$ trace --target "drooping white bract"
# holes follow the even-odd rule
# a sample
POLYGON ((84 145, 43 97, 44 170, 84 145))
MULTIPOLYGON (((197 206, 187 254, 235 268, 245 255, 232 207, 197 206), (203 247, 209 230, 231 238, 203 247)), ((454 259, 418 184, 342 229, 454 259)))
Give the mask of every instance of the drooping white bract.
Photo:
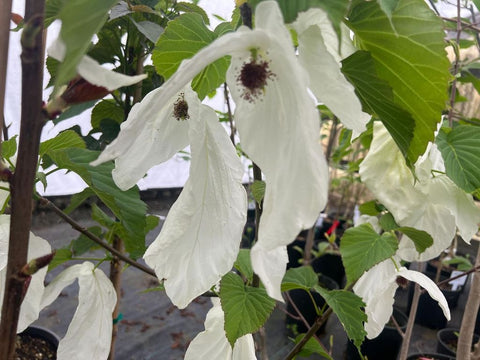
POLYGON ((190 176, 180 196, 170 210, 160 234, 147 250, 143 258, 155 271, 158 278, 163 279, 166 292, 174 304, 183 309, 196 297, 207 291, 220 280, 222 276, 230 270, 237 256, 246 218, 247 199, 245 190, 242 184, 243 167, 227 134, 220 123, 214 110, 200 102, 196 93, 189 87, 170 96, 165 103, 161 101, 165 95, 164 86, 153 91, 141 102, 133 107, 116 140, 111 143, 93 165, 115 158, 114 180, 121 189, 131 188, 153 166, 167 160, 190 143, 191 157, 190 176))
POLYGON ((299 14, 293 26, 298 35, 298 46, 299 60, 308 73, 310 79, 309 86, 319 101, 327 105, 346 127, 353 130, 353 138, 355 138, 366 129, 366 125, 371 116, 362 111, 361 103, 355 94, 353 85, 347 81, 341 72, 341 60, 351 55, 356 50, 349 36, 349 29, 342 24, 341 30, 342 34, 340 41, 326 13, 322 9, 312 8, 299 14))
MULTIPOLYGON (((285 246, 293 240, 300 230, 311 227, 327 201, 328 171, 319 141, 319 118, 314 101, 307 92, 308 80, 295 55, 288 30, 284 26, 278 4, 273 1, 264 1, 257 6, 254 31, 242 26, 235 32, 223 35, 190 59, 183 61, 176 73, 145 102, 150 104, 151 112, 160 112, 205 66, 226 55, 232 55, 232 63, 227 75, 227 81, 236 103, 235 119, 241 140, 242 148, 253 161, 259 165, 265 175, 266 187, 262 217, 259 230, 259 241, 252 250, 253 269, 258 273, 270 296, 281 300, 280 283, 286 268, 287 255, 285 246)), ((123 128, 118 139, 103 152, 96 164, 119 157, 123 146, 129 149, 136 140, 122 135, 123 128)), ((148 111, 146 105, 137 105, 136 120, 128 119, 125 128, 140 129, 144 126, 142 112, 148 111)), ((136 165, 125 164, 127 170, 116 170, 123 173, 136 165)), ((144 142, 138 146, 149 146, 144 142)))
MULTIPOLYGON (((207 291, 220 280, 222 276, 230 270, 238 254, 240 242, 246 218, 247 200, 245 189, 242 184, 243 166, 225 130, 218 121, 215 111, 209 107, 201 104, 196 94, 190 89, 184 95, 188 105, 189 136, 191 149, 191 158, 190 175, 178 199, 172 207, 158 237, 149 247, 144 256, 146 263, 152 267, 160 279, 164 278, 165 289, 172 302, 180 308, 184 308, 196 297, 207 291)), ((167 121, 178 121, 166 118, 167 121)))
POLYGON ((471 196, 460 189, 445 174, 433 174, 432 170, 443 171, 443 165, 438 149, 434 146, 429 146, 426 155, 421 158, 415 166, 416 180, 406 164, 404 158, 386 129, 379 123, 375 123, 374 128, 374 137, 368 154, 360 166, 360 173, 362 180, 382 204, 386 206, 392 214, 399 225, 412 227, 428 232, 432 237, 435 243, 420 255, 416 250, 414 244, 408 237, 404 236, 400 242, 398 254, 403 259, 409 261, 426 261, 438 255, 451 244, 457 226, 463 239, 468 242, 477 231, 480 220, 480 211, 475 205, 471 196))
POLYGON ((238 339, 234 345, 233 350, 226 337, 224 327, 224 314, 219 299, 212 299, 213 306, 207 314, 205 322, 205 330, 197 335, 190 344, 185 355, 185 360, 207 359, 212 360, 256 360, 253 338, 251 334, 245 335, 238 339))
POLYGON ((117 299, 115 290, 110 281, 102 271, 89 262, 85 262, 67 268, 61 273, 46 287, 43 295, 41 307, 47 306, 55 300, 63 289, 78 279, 79 287, 78 306, 64 338, 60 341, 57 353, 57 359, 62 360, 81 359, 107 359, 110 349, 112 329, 112 315, 117 299))
MULTIPOLYGON (((41 299, 44 289, 44 279, 48 268, 42 268, 33 275, 21 306, 18 324, 17 328, 17 332, 21 332, 27 328, 33 321, 37 320, 41 309, 41 299)), ((6 278, 6 268, 8 260, 9 237, 10 227, 10 216, 6 215, 0 215, 0 302, 3 298, 6 278)), ((51 247, 47 241, 30 233, 28 255, 28 261, 51 253, 51 247)))
MULTIPOLYGON (((90 83, 94 85, 103 87, 110 91, 114 90, 121 87, 132 85, 146 78, 146 74, 131 76, 126 75, 112 71, 102 66, 95 60, 88 56, 84 56, 77 66, 77 70, 78 74, 90 83)), ((48 49, 48 55, 57 60, 62 61, 65 56, 66 48, 62 40, 59 38, 54 41, 48 49)))
MULTIPOLYGON (((265 177, 266 187, 261 220, 259 226, 258 241, 251 250, 253 268, 264 284, 269 295, 277 300, 281 300, 280 285, 288 261, 286 247, 301 230, 312 226, 326 203, 328 183, 328 169, 319 140, 320 125, 319 116, 313 100, 308 93, 308 80, 307 75, 298 63, 291 41, 290 34, 283 22, 282 16, 276 2, 265 1, 257 6, 255 15, 256 31, 262 31, 269 36, 270 42, 268 48, 258 47, 254 59, 249 48, 232 54, 232 62, 227 74, 227 80, 236 105, 235 119, 243 150, 261 169, 265 177), (268 65, 269 76, 261 94, 251 96, 243 81, 247 67, 251 63, 268 65)), ((245 34, 254 33, 244 30, 245 34)))
POLYGON ((401 277, 417 283, 426 290, 433 299, 437 301, 447 319, 450 320, 450 311, 446 300, 443 294, 435 283, 425 275, 419 272, 406 269, 405 267, 396 268, 394 261, 399 263, 400 258, 395 256, 394 259, 388 259, 376 265, 361 276, 353 288, 354 292, 361 297, 366 304, 365 311, 367 315, 368 319, 364 326, 369 339, 377 337, 383 329, 385 325, 389 320, 393 312, 393 305, 395 292, 399 285, 397 283, 397 277, 401 277))

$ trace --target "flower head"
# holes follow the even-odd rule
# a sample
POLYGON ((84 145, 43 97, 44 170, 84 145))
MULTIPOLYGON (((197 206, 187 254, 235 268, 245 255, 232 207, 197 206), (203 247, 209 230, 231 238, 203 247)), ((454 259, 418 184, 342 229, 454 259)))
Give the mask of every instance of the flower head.
MULTIPOLYGON (((314 101, 308 93, 308 80, 295 55, 289 32, 285 27, 277 2, 265 1, 258 5, 256 11, 256 29, 241 27, 235 32, 226 34, 198 52, 194 57, 183 62, 175 74, 159 88, 150 93, 142 102, 133 108, 117 139, 103 152, 94 165, 115 158, 114 179, 121 188, 129 188, 154 164, 158 163, 185 144, 184 131, 181 136, 182 141, 173 143, 173 139, 158 144, 154 135, 157 122, 162 127, 190 123, 194 117, 191 112, 192 104, 184 93, 188 106, 189 122, 173 121, 173 125, 167 121, 157 121, 171 111, 178 95, 205 66, 226 55, 232 55, 231 65, 227 73, 227 81, 236 104, 235 119, 244 152, 262 169, 266 184, 262 218, 259 229, 259 240, 252 250, 253 269, 258 273, 270 296, 282 301, 280 285, 287 263, 286 245, 292 241, 301 230, 312 226, 326 202, 328 181, 328 170, 319 140, 319 116, 314 101), (169 147, 170 152, 152 150, 163 146, 169 147)), ((207 203, 222 202, 230 209, 235 206, 230 197, 226 198, 219 197, 217 188, 208 193, 207 203)), ((200 188, 199 177, 191 176, 183 192, 190 193, 189 198, 196 199, 194 188, 200 188)), ((213 226, 207 218, 197 219, 211 225, 199 226, 195 238, 204 238, 213 226)), ((213 164, 213 159, 219 160, 221 169, 233 167, 216 156, 207 163, 213 164)), ((161 254, 149 249, 146 256, 151 260, 161 254)), ((235 216, 235 228, 243 227, 242 217, 235 216)), ((181 271, 175 276, 184 278, 194 273, 181 271)), ((162 250, 162 257, 175 258, 172 254, 162 250)), ((211 265, 218 263, 223 256, 219 253, 211 265)), ((182 251, 191 254, 193 250, 186 246, 182 251)), ((228 266, 222 266, 222 271, 216 270, 218 277, 228 266)), ((172 220, 167 228, 177 229, 172 220)), ((229 267, 235 260, 228 256, 229 267)), ((168 270, 162 265, 161 276, 168 270)), ((162 130, 160 137, 169 138, 162 130)), ((178 279, 178 286, 186 286, 178 279)), ((180 224, 186 223, 176 216, 180 224)), ((175 275, 169 273, 168 281, 175 275)), ((157 249, 168 249, 163 245, 157 249)), ((186 195, 181 200, 187 202, 186 195)), ((218 218, 216 224, 222 223, 218 218)))

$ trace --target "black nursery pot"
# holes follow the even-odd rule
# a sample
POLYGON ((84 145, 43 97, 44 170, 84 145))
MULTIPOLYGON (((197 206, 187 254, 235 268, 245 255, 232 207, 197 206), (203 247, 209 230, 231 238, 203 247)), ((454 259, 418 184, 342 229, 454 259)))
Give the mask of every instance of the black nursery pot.
MULTIPOLYGON (((394 326, 389 326, 387 325, 378 337, 371 339, 365 339, 361 346, 361 351, 363 355, 368 357, 369 360, 375 360, 396 359, 402 343, 402 337, 394 326)), ((405 313, 394 307, 393 315, 398 324, 403 331, 406 329, 408 318, 405 313)), ((360 360, 357 350, 353 342, 349 341, 347 344, 346 360, 360 360)))
MULTIPOLYGON (((456 352, 458 340, 458 334, 460 330, 453 328, 446 328, 441 330, 437 334, 437 349, 436 349, 438 353, 448 355, 454 357, 456 356, 456 352)), ((473 338, 473 342, 472 346, 478 342, 480 338, 480 335, 474 334, 473 338)))
POLYGON ((345 269, 342 262, 341 256, 327 253, 322 255, 319 257, 314 259, 311 264, 312 267, 316 273, 325 275, 331 278, 337 282, 341 286, 344 282, 345 273, 345 269))
POLYGON ((47 352, 51 353, 52 357, 47 356, 47 354, 42 354, 44 359, 56 359, 56 354, 59 343, 59 338, 56 334, 45 328, 37 326, 30 326, 21 333, 17 335, 17 346, 23 343, 33 345, 21 346, 21 349, 16 349, 17 353, 16 358, 25 359, 35 358, 37 350, 38 351, 46 350, 47 352), (31 354, 30 353, 33 349, 35 353, 31 354))
POLYGON ((447 355, 432 353, 417 353, 415 354, 409 355, 406 360, 455 360, 455 358, 447 355))
MULTIPOLYGON (((310 296, 305 290, 299 289, 295 289, 288 292, 291 299, 308 323, 312 326, 318 316, 317 315, 310 296)), ((293 318, 288 315, 287 314, 286 319, 287 326, 292 326, 296 325, 296 329, 298 333, 306 333, 308 330, 300 318, 299 320, 293 318)), ((319 278, 320 285, 330 290, 334 290, 339 288, 339 285, 332 279, 320 273, 319 278)), ((325 304, 325 300, 316 292, 312 292, 312 295, 318 308, 321 309, 325 304)), ((288 300, 287 305, 287 311, 294 315, 298 315, 292 304, 288 300)), ((326 321, 316 333, 318 335, 324 332, 326 324, 326 321)))

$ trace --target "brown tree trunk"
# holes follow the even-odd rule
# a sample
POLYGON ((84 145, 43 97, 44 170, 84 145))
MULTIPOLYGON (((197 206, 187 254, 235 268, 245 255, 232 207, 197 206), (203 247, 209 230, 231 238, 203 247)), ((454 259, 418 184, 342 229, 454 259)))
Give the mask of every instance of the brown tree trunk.
POLYGON ((44 0, 26 0, 25 25, 22 36, 22 106, 20 136, 16 169, 11 182, 12 207, 8 258, 5 293, 3 301, 0 330, 0 359, 13 359, 17 326, 25 281, 24 277, 20 276, 20 270, 26 264, 32 212, 32 199, 41 131, 44 123, 44 117, 42 113, 43 77, 43 47, 42 36, 43 32, 44 0))
MULTIPOLYGON (((457 354, 457 358, 467 360, 471 359, 471 349, 475 324, 480 303, 480 274, 476 272, 472 274, 472 280, 470 290, 462 320, 459 338, 458 337, 457 354)), ((479 247, 476 259, 475 266, 480 266, 480 245, 479 247)))

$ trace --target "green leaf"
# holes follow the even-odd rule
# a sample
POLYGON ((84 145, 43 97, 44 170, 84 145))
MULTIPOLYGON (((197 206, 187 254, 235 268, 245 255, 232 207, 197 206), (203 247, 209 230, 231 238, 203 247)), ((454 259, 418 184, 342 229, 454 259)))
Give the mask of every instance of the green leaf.
POLYGON ((407 156, 409 148, 414 136, 415 121, 411 115, 398 105, 394 103, 394 94, 392 89, 387 82, 378 77, 374 61, 370 53, 365 51, 358 51, 342 61, 342 72, 355 87, 355 91, 363 105, 364 111, 377 115, 390 133, 404 156, 407 156))
POLYGON ((346 230, 341 240, 340 250, 347 277, 347 283, 351 284, 355 281, 366 271, 378 263, 394 255, 398 247, 398 240, 392 233, 388 232, 379 235, 370 224, 366 223, 346 230))
POLYGON ((386 14, 389 19, 391 19, 393 12, 396 8, 398 4, 399 0, 377 0, 378 3, 383 12, 386 14))
POLYGON ((151 231, 155 229, 159 224, 160 219, 158 216, 152 215, 148 215, 146 218, 145 230, 145 234, 147 234, 151 231))
POLYGON ((16 154, 17 150, 17 141, 18 135, 14 135, 14 136, 7 140, 8 141, 4 141, 3 140, 1 149, 2 151, 2 155, 4 159, 9 159, 16 154))
POLYGON ((89 109, 94 106, 97 101, 98 100, 91 100, 93 101, 82 102, 84 103, 75 104, 71 106, 56 118, 52 121, 55 125, 65 120, 78 115, 89 109))
POLYGON ((57 19, 62 8, 64 4, 67 0, 47 0, 45 4, 45 27, 48 27, 51 23, 57 19))
POLYGON ((309 290, 318 284, 318 276, 310 266, 302 266, 297 268, 292 268, 287 271, 282 281, 281 288, 282 291, 288 291, 294 289, 298 289, 309 290))
MULTIPOLYGON (((198 51, 211 43, 217 38, 217 34, 209 30, 203 21, 203 17, 195 13, 185 13, 169 23, 165 31, 161 36, 152 55, 152 60, 158 73, 167 79, 175 72, 182 61, 195 55, 198 51)), ((225 74, 230 62, 229 57, 224 57, 211 64, 201 71, 192 81, 192 88, 198 93, 200 100, 219 87, 225 80, 225 74)))
POLYGON ((177 2, 174 6, 175 10, 179 12, 192 13, 196 13, 200 15, 206 25, 210 25, 209 17, 208 16, 204 9, 192 3, 184 2, 177 2))
POLYGON ((418 253, 422 253, 429 247, 433 245, 433 239, 431 235, 424 231, 420 230, 410 227, 398 227, 396 230, 401 232, 410 238, 414 243, 416 249, 418 253))
POLYGON ((110 217, 101 209, 95 204, 92 204, 92 219, 97 222, 101 225, 109 229, 113 227, 115 224, 117 222, 110 217))
POLYGON ((46 154, 47 152, 52 151, 69 148, 85 148, 85 144, 83 140, 75 131, 71 130, 65 130, 57 135, 57 136, 51 139, 45 141, 40 144, 39 155, 42 156, 46 154))
POLYGON ((409 112, 416 122, 413 128, 413 137, 408 144, 407 157, 413 165, 421 154, 425 152, 428 142, 433 141, 434 135, 448 96, 448 87, 451 76, 449 72, 450 64, 446 56, 444 37, 443 23, 429 8, 424 0, 400 0, 390 20, 382 10, 377 2, 358 0, 353 5, 349 19, 349 25, 354 32, 360 47, 370 52, 374 60, 378 76, 389 84, 393 90, 394 103, 409 112))
POLYGON ((49 56, 48 56, 46 60, 46 67, 50 75, 50 79, 48 85, 47 83, 47 88, 54 85, 54 81, 56 77, 56 74, 60 63, 61 62, 57 60, 49 56))
POLYGON ((264 289, 244 285, 242 280, 237 274, 229 273, 222 278, 220 286, 220 297, 222 308, 225 314, 225 330, 227 338, 232 347, 237 339, 247 334, 256 332, 267 320, 275 305, 275 300, 269 297, 264 289))
POLYGON ((479 9, 480 11, 480 0, 472 0, 475 5, 478 11, 479 9))
MULTIPOLYGON (((83 234, 80 234, 78 238, 72 241, 71 248, 72 248, 72 252, 74 256, 80 256, 91 250, 93 248, 99 246, 95 242, 83 234)), ((88 227, 88 231, 97 236, 98 237, 102 237, 102 229, 98 226, 88 227)))
POLYGON ((359 208, 360 213, 364 215, 375 216, 379 214, 382 211, 375 200, 371 200, 373 201, 366 202, 360 205, 359 208))
POLYGON ((247 279, 251 282, 253 281, 253 270, 251 262, 250 254, 250 250, 248 249, 240 249, 237 259, 234 264, 234 267, 247 279))
POLYGON ((91 42, 92 36, 99 31, 106 20, 108 16, 108 12, 117 2, 117 0, 70 0, 64 2, 59 13, 59 17, 62 22, 62 27, 60 31, 60 36, 64 42, 66 47, 66 52, 63 62, 59 67, 55 84, 57 89, 61 85, 65 84, 76 75, 76 68, 82 57, 86 53, 91 42))
POLYGON ((45 192, 47 185, 47 177, 45 173, 41 172, 37 172, 36 175, 36 180, 40 181, 42 184, 45 192))
POLYGON ((362 310, 365 305, 360 297, 350 292, 343 290, 335 290, 329 291, 319 286, 315 287, 315 289, 325 300, 329 307, 331 307, 334 313, 335 313, 345 329, 348 336, 353 342, 359 348, 366 335, 363 323, 367 321, 367 315, 362 310))
POLYGON ((156 43, 160 37, 164 30, 161 26, 153 22, 149 21, 143 21, 137 22, 132 18, 134 17, 130 17, 130 19, 135 26, 139 31, 141 33, 149 40, 154 43, 156 43))
POLYGON ((383 214, 380 218, 379 223, 383 230, 387 232, 398 229, 398 225, 395 220, 392 214, 388 212, 388 213, 383 214))
POLYGON ((47 153, 57 165, 58 167, 72 171, 78 174, 107 207, 114 213, 124 227, 126 237, 121 239, 124 241, 126 251, 129 252, 132 258, 136 258, 144 254, 145 248, 145 237, 144 239, 145 224, 146 204, 140 200, 138 187, 135 186, 127 191, 121 191, 115 184, 111 176, 113 168, 113 163, 111 162, 100 165, 94 168, 89 164, 98 157, 98 152, 77 148, 71 148, 52 151, 47 153))
POLYGON ((480 188, 480 127, 465 125, 461 125, 456 127, 448 133, 442 128, 437 137, 436 141, 445 163, 446 173, 449 178, 459 187, 467 192, 473 192, 480 188))
POLYGON ((70 199, 70 203, 67 208, 63 209, 66 214, 69 214, 81 205, 84 201, 92 196, 96 195, 95 194, 92 189, 88 188, 85 188, 84 190, 79 193, 72 195, 70 199))
MULTIPOLYGON (((320 345, 316 339, 312 338, 310 338, 305 344, 302 348, 300 352, 299 351, 298 356, 305 357, 309 357, 314 354, 318 354, 329 360, 333 360, 329 354, 325 352, 321 345, 320 345)), ((296 344, 300 342, 305 335, 306 334, 299 334, 295 339, 294 341, 296 344)))
POLYGON ((266 185, 265 181, 261 180, 256 180, 252 183, 251 188, 252 194, 255 200, 258 204, 261 204, 265 194, 266 185))
POLYGON ((94 129, 99 128, 101 121, 105 119, 109 119, 113 120, 119 124, 123 122, 125 117, 123 108, 117 104, 114 100, 110 99, 106 99, 101 101, 93 108, 91 118, 91 124, 94 129))
POLYGON ((51 270, 67 261, 71 260, 72 258, 72 253, 70 249, 64 248, 60 248, 62 249, 56 249, 54 258, 52 260, 49 264, 48 269, 48 271, 52 271, 51 270))

